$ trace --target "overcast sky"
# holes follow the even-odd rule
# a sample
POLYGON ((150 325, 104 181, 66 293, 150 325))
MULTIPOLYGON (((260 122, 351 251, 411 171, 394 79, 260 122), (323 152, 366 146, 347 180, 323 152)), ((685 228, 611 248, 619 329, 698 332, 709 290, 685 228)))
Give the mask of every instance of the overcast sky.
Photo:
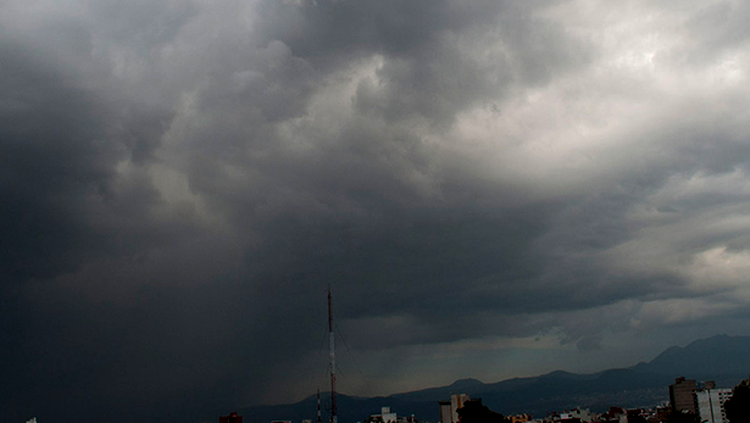
POLYGON ((650 360, 662 349, 719 333, 750 335, 750 83, 750 3, 745 1, 667 0, 654 1, 244 0, 0 0, 0 377, 0 413, 21 419, 93 421, 93 414, 167 416, 197 407, 236 408, 241 405, 295 401, 326 387, 326 287, 332 285, 338 329, 341 391, 357 395, 386 394, 449 383, 468 376, 489 382, 561 369, 585 373, 650 360))

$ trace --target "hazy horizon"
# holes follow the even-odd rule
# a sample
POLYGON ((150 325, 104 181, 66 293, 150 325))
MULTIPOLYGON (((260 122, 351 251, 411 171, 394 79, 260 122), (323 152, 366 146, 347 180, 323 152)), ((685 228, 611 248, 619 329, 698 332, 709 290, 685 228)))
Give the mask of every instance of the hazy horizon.
MULTIPOLYGON (((666 351, 671 348, 684 348, 695 342, 709 340, 718 337, 728 335, 720 333, 704 338, 700 338, 677 345, 670 345, 655 353, 632 362, 609 366, 599 367, 584 367, 580 370, 573 370, 573 368, 552 367, 546 368, 542 366, 540 372, 515 373, 511 376, 498 379, 486 379, 481 376, 461 376, 445 381, 437 381, 432 384, 424 385, 415 384, 411 387, 396 391, 366 392, 362 395, 352 394, 337 388, 338 393, 346 395, 370 397, 381 396, 385 397, 398 394, 451 385, 456 382, 466 380, 476 380, 484 384, 491 384, 505 381, 516 378, 530 378, 542 376, 559 371, 580 374, 595 374, 604 371, 634 367, 642 363, 649 363, 666 351)), ((275 402, 269 402, 262 404, 246 404, 250 405, 271 405, 295 403, 314 396, 316 390, 320 389, 321 394, 330 392, 330 381, 324 361, 321 357, 320 362, 324 364, 325 374, 321 374, 310 386, 315 386, 312 391, 302 393, 300 397, 289 401, 275 402)), ((327 357, 328 350, 318 352, 327 357)), ((336 385, 341 387, 341 378, 339 377, 336 385)), ((340 352, 336 361, 342 361, 340 352)), ((346 356, 343 361, 351 363, 346 356)), ((697 368, 695 374, 702 374, 697 368)), ((719 386, 725 388, 730 388, 734 386, 719 386)), ((691 373, 684 376, 693 377, 691 373)), ((747 335, 734 335, 738 336, 747 337, 747 335)))

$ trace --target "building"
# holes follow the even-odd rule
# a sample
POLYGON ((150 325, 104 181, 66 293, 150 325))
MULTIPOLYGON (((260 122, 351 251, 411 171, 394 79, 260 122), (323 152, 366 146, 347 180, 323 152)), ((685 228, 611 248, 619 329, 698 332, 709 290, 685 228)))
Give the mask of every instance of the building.
POLYGON ((627 423, 628 417, 627 410, 617 407, 611 407, 608 411, 600 416, 599 421, 603 423, 627 423))
POLYGON ((229 416, 220 416, 219 419, 219 423, 242 423, 242 416, 239 416, 236 412, 232 412, 229 416))
POLYGON ((669 386, 669 393, 671 406, 673 411, 685 411, 693 413, 697 413, 697 408, 695 402, 696 381, 692 379, 688 380, 684 377, 675 378, 675 383, 669 386))
POLYGON ((589 409, 576 408, 569 411, 571 418, 576 419, 584 423, 588 423, 592 422, 594 417, 589 409))
POLYGON ((513 415, 511 416, 507 416, 506 419, 510 420, 510 423, 523 423, 528 422, 532 420, 532 416, 524 413, 524 414, 513 415))
POLYGON ((714 423, 728 423, 724 408, 724 404, 732 395, 732 389, 707 389, 696 391, 695 395, 698 411, 700 415, 701 422, 714 423))
POLYGON ((440 411, 440 423, 458 423, 459 418, 457 410, 463 407, 465 403, 471 400, 468 394, 454 394, 449 401, 439 401, 440 411))
POLYGON ((650 411, 645 409, 639 408, 634 409, 627 409, 626 413, 627 417, 627 423, 646 423, 650 415, 650 411))
POLYGON ((594 419, 594 415, 587 409, 582 409, 578 407, 573 409, 560 412, 556 412, 549 416, 552 422, 559 423, 591 423, 594 419))
POLYGON ((569 412, 563 412, 558 414, 557 413, 550 416, 552 423, 581 423, 581 420, 573 416, 573 414, 569 412))
POLYGON ((393 423, 398 423, 398 419, 397 414, 390 411, 390 407, 381 407, 381 414, 372 414, 368 420, 372 422, 393 423))
POLYGON ((659 406, 655 408, 655 413, 648 419, 648 423, 658 423, 666 421, 669 415, 670 411, 670 407, 666 406, 659 406))

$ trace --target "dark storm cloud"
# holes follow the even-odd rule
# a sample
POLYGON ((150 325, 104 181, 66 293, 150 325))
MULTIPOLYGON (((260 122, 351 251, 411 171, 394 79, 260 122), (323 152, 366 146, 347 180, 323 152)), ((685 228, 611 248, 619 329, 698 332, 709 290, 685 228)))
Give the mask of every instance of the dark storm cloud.
MULTIPOLYGON (((150 375, 141 371, 154 371, 154 353, 169 337, 144 330, 157 307, 117 307, 107 303, 113 297, 130 290, 114 284, 102 289, 123 270, 114 264, 102 272, 81 271, 98 262, 118 263, 110 257, 124 257, 125 262, 135 263, 154 248, 173 243, 183 235, 192 236, 189 219, 174 215, 163 220, 154 209, 161 201, 147 179, 123 172, 116 167, 129 159, 137 165, 148 160, 163 130, 164 110, 143 110, 140 104, 122 104, 123 95, 102 84, 109 77, 107 65, 92 55, 95 41, 88 29, 67 21, 27 36, 11 37, 4 31, 0 45, 0 176, 0 267, 3 345, 0 356, 4 383, 2 402, 10 419, 25 419, 34 415, 55 417, 68 408, 69 416, 91 421, 95 413, 117 410, 126 413, 132 401, 147 409, 149 403, 134 398, 150 375), (112 382, 129 374, 131 381, 112 382), (139 368, 138 373, 124 368, 139 368)), ((178 357, 179 349, 170 352, 178 357)))
MULTIPOLYGON (((22 2, 4 4, 6 30, 0 39, 0 149, 2 328, 16 348, 2 348, 2 374, 16 389, 4 391, 2 405, 20 420, 34 414, 54 420, 65 408, 80 421, 112 409, 128 418, 157 421, 215 414, 248 402, 289 400, 308 393, 321 333, 325 332, 325 288, 333 285, 337 319, 354 354, 373 359, 364 367, 386 394, 390 372, 400 370, 417 386, 452 356, 454 365, 471 348, 576 348, 605 357, 613 337, 675 339, 661 328, 702 323, 703 331, 730 315, 738 328, 741 287, 747 244, 747 143, 742 86, 744 38, 709 22, 728 20, 729 4, 689 9, 690 19, 673 19, 666 7, 656 23, 640 16, 664 6, 645 4, 613 14, 574 2, 328 1, 281 1, 205 3, 143 2, 126 4, 96 1, 27 13, 22 2), (693 30, 697 44, 683 36, 693 30)), ((494 368, 495 361, 460 368, 494 368)))
POLYGON ((0 128, 2 171, 0 191, 3 199, 0 219, 2 223, 2 277, 21 280, 31 277, 48 277, 74 269, 87 251, 98 247, 97 235, 91 231, 80 207, 87 197, 101 195, 111 175, 111 167, 119 152, 106 145, 96 145, 97 139, 104 136, 100 121, 100 105, 93 95, 70 81, 66 75, 37 60, 20 45, 5 43, 1 46, 3 59, 0 81, 3 97, 0 111, 3 124, 0 128))
MULTIPOLYGON (((336 279, 391 295, 397 305, 412 299, 388 287, 397 286, 418 296, 425 296, 424 288, 460 290, 454 282, 460 273, 469 282, 490 272, 502 280, 501 269, 517 255, 523 257, 529 241, 545 226, 542 208, 530 204, 529 210, 505 208, 502 198, 515 194, 489 187, 453 186, 462 175, 444 175, 434 165, 440 153, 422 142, 411 130, 389 127, 387 121, 407 119, 415 113, 447 126, 456 112, 482 99, 482 93, 498 95, 520 72, 493 63, 492 72, 508 72, 508 77, 488 74, 460 47, 478 48, 460 39, 497 26, 511 56, 524 56, 516 44, 530 28, 544 38, 567 43, 555 25, 532 25, 531 9, 518 9, 498 3, 466 5, 432 2, 373 9, 364 2, 319 3, 296 6, 276 3, 264 4, 264 31, 272 40, 266 49, 310 68, 289 77, 248 62, 259 85, 266 91, 283 81, 294 99, 310 91, 294 90, 298 77, 315 78, 314 69, 326 69, 326 60, 338 61, 375 53, 384 55, 383 65, 375 71, 380 83, 358 85, 354 102, 362 116, 343 123, 327 138, 313 130, 295 135, 305 147, 302 156, 277 139, 272 119, 264 118, 263 93, 245 94, 207 89, 206 95, 222 92, 214 103, 211 97, 199 99, 199 110, 223 110, 217 120, 224 123, 210 128, 212 143, 194 142, 213 148, 196 158, 191 176, 196 181, 194 186, 223 207, 239 212, 237 224, 262 239, 257 258, 252 250, 248 260, 266 283, 280 279, 293 286, 303 279, 325 280, 336 279), (225 161, 213 158, 234 150, 230 162, 250 170, 239 187, 215 169, 205 169, 225 161), (425 197, 411 179, 414 173, 443 191, 440 199, 425 197), (256 117, 260 120, 249 128, 239 123, 256 117), (217 142, 232 149, 215 149, 217 142), (293 22, 284 26, 275 19, 293 22)), ((548 57, 544 68, 563 67, 557 57, 571 58, 558 52, 548 57)), ((535 68, 533 62, 515 58, 507 65, 535 68)), ((286 110, 298 110, 283 94, 277 97, 286 110)), ((229 76, 217 79, 216 84, 230 83, 229 76)), ((509 266, 509 273, 530 271, 509 266)), ((539 47, 558 51, 557 45, 539 47)), ((387 313, 388 308, 371 311, 387 313)))
POLYGON ((361 85, 357 93, 357 104, 362 110, 375 111, 391 120, 421 115, 440 125, 449 125, 457 112, 471 105, 501 96, 517 80, 532 84, 547 82, 552 74, 583 63, 589 54, 580 41, 565 35, 562 27, 534 17, 533 13, 538 4, 527 2, 520 4, 509 2, 473 2, 466 4, 451 1, 393 2, 380 3, 323 1, 306 3, 301 7, 276 2, 264 3, 263 28, 264 37, 283 41, 295 55, 307 59, 323 70, 354 58, 382 54, 386 60, 377 73, 384 87, 371 87, 367 84, 361 85), (487 53, 491 58, 490 64, 477 58, 475 52, 499 41, 504 48, 487 53))

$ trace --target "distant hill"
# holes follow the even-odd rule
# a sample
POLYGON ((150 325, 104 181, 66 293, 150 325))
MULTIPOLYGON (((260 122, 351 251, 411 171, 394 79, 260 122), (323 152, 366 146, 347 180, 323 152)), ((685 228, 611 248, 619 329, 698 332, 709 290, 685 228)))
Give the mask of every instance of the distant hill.
MULTIPOLYGON (((699 380, 715 380, 718 387, 731 387, 750 374, 750 337, 717 336, 696 341, 684 347, 670 347, 650 362, 623 369, 612 369, 592 374, 579 374, 557 371, 535 377, 517 378, 486 384, 475 379, 461 379, 450 385, 391 395, 387 397, 361 398, 338 394, 339 421, 346 423, 362 422, 371 414, 378 413, 381 406, 388 406, 400 415, 415 414, 421 421, 436 422, 439 418, 438 400, 448 399, 451 393, 467 393, 473 398, 482 398, 483 402, 492 409, 504 414, 529 413, 535 416, 543 416, 552 411, 568 409, 578 406, 600 411, 612 406, 630 407, 651 406, 668 400, 668 386, 679 376, 699 380)), ((316 414, 316 400, 313 396, 295 404, 247 407, 240 411, 249 423, 267 423, 275 419, 291 420, 296 423, 303 419, 314 419, 316 414)), ((329 402, 327 393, 323 399, 324 403, 329 402)))
POLYGON ((725 335, 718 335, 713 337, 696 341, 683 348, 679 347, 672 347, 666 350, 649 363, 641 363, 633 368, 639 371, 672 375, 684 373, 690 370, 691 378, 702 379, 710 378, 716 379, 718 384, 723 377, 730 377, 726 382, 730 383, 739 375, 743 377, 748 377, 750 360, 748 353, 750 349, 750 337, 733 337, 725 335))

